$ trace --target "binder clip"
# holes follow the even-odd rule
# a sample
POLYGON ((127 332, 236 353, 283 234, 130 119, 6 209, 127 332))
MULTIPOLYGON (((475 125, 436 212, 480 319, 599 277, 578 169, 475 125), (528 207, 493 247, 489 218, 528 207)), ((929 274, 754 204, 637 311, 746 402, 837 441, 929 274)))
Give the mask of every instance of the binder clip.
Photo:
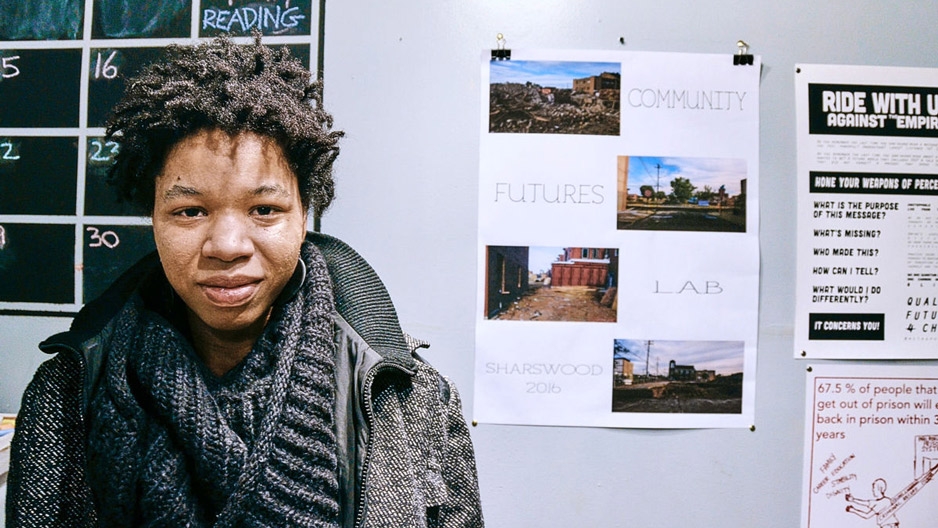
POLYGON ((505 43, 506 41, 503 35, 499 33, 496 38, 497 42, 497 47, 491 50, 491 61, 500 60, 511 60, 511 50, 505 48, 505 43))
POLYGON ((733 65, 753 65, 754 59, 753 55, 748 54, 749 46, 744 40, 739 40, 737 43, 738 50, 733 59, 733 65))

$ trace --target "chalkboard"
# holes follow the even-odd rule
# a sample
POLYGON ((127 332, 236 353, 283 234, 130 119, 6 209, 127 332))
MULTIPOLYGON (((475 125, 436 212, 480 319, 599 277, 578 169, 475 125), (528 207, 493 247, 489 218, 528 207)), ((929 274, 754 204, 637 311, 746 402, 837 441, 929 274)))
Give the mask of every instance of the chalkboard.
POLYGON ((83 301, 88 302, 100 295, 110 283, 126 269, 128 263, 135 262, 145 255, 156 249, 152 235, 152 229, 148 226, 135 226, 95 224, 85 226, 83 250, 84 260, 83 287, 83 301))
POLYGON ((155 247, 149 220, 126 203, 120 202, 106 180, 119 146, 103 137, 107 116, 125 89, 126 80, 151 63, 159 61, 165 45, 170 43, 189 44, 193 38, 208 38, 229 31, 234 36, 248 35, 256 27, 266 35, 277 35, 277 45, 285 46, 308 67, 312 67, 311 28, 318 27, 318 13, 312 13, 312 1, 276 0, 258 2, 207 0, 200 3, 200 24, 193 24, 193 0, 157 0, 149 3, 124 0, 92 0, 91 36, 82 38, 85 1, 39 0, 27 2, 3 2, 0 6, 0 148, 0 314, 72 315, 83 305, 102 293, 121 272, 155 247), (42 12, 33 7, 48 4, 42 12))
POLYGON ((191 0, 149 0, 144 2, 129 0, 94 0, 94 12, 92 28, 92 38, 188 37, 190 32, 191 8, 191 0))
POLYGON ((0 228, 0 275, 5 279, 0 281, 0 299, 12 302, 69 304, 74 302, 74 262, 75 226, 64 224, 26 224, 4 223, 0 228))
POLYGON ((0 99, 3 103, 3 110, 0 114, 0 127, 78 127, 81 61, 81 49, 28 49, 20 50, 5 48, 0 51, 0 99))
POLYGON ((0 211, 8 214, 27 215, 75 215, 76 182, 74 176, 77 169, 77 137, 7 137, 0 139, 0 211))
POLYGON ((9 0, 0 3, 0 40, 48 40, 81 38, 84 0, 40 0, 18 1, 9 0))
POLYGON ((108 113, 119 100, 125 89, 125 79, 131 78, 139 72, 145 66, 156 60, 162 52, 162 48, 153 47, 149 48, 93 48, 90 53, 88 97, 88 127, 103 127, 108 113))

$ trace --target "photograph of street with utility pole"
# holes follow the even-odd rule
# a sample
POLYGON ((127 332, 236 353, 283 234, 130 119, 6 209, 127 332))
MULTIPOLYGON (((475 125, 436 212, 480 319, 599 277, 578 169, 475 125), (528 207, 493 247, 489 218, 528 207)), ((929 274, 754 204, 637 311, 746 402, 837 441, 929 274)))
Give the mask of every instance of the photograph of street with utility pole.
POLYGON ((492 61, 490 65, 489 116, 489 131, 493 133, 542 133, 559 134, 620 135, 620 63, 510 60, 506 61, 492 61))
POLYGON ((747 182, 746 161, 741 159, 705 158, 683 158, 644 156, 618 156, 617 179, 617 229, 624 230, 746 232, 746 186, 747 182))
POLYGON ((486 246, 485 317, 490 320, 608 322, 616 322, 617 303, 618 248, 498 246, 486 246))
POLYGON ((613 372, 612 411, 638 413, 677 413, 738 414, 742 412, 744 341, 691 341, 615 339, 613 347, 613 372))

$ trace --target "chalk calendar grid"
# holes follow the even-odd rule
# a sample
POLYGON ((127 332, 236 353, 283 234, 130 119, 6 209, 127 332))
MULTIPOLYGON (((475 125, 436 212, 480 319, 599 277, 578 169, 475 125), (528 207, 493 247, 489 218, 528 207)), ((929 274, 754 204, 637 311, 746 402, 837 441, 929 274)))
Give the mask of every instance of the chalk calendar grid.
POLYGON ((118 203, 104 179, 118 146, 103 139, 106 115, 121 95, 126 79, 160 56, 161 48, 172 43, 187 44, 228 32, 238 43, 249 41, 252 29, 261 29, 266 45, 285 45, 311 70, 318 70, 319 3, 290 0, 166 0, 143 3, 131 13, 124 12, 122 0, 42 0, 30 6, 0 6, 0 314, 29 315, 71 315, 96 296, 134 262, 154 249, 149 219, 135 215, 125 204, 118 203))

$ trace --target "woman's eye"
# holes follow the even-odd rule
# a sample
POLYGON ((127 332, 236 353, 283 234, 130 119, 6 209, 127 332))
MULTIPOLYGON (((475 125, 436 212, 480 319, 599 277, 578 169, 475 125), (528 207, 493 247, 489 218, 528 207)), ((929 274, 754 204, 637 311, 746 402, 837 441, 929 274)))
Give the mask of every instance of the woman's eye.
POLYGON ((178 215, 190 218, 199 216, 203 213, 200 209, 192 207, 193 208, 186 208, 180 211, 179 211, 178 215))

